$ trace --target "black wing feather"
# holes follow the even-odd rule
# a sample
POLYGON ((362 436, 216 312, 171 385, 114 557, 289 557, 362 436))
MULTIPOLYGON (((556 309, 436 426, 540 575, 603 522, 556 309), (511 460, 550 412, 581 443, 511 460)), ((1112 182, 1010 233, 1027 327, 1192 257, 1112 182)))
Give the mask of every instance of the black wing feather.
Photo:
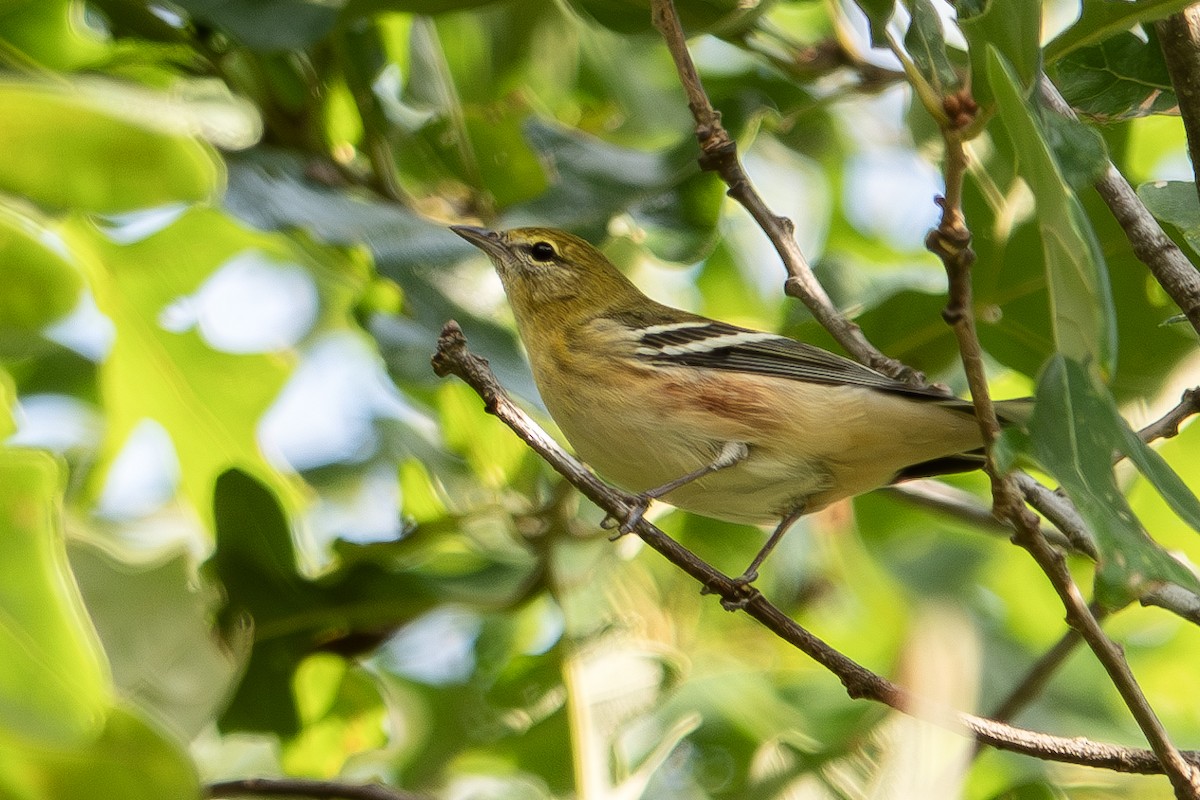
POLYGON ((867 367, 819 348, 786 337, 766 334, 715 321, 696 320, 692 325, 656 331, 652 328, 640 337, 638 352, 641 357, 653 363, 665 366, 686 366, 753 373, 827 385, 852 385, 900 394, 920 399, 953 403, 960 402, 936 390, 904 384, 867 367), (730 344, 722 344, 722 338, 727 338, 730 344))

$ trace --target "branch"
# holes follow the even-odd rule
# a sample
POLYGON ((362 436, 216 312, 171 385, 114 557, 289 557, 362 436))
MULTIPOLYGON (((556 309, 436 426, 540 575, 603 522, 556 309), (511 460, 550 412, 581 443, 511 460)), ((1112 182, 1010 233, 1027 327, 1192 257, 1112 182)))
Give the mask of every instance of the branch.
POLYGON ((1063 604, 1069 626, 1080 634, 1102 664, 1162 765, 1178 798, 1200 798, 1200 773, 1183 759, 1138 685, 1120 648, 1106 636, 1067 568, 1062 552, 1051 546, 1041 531, 1039 519, 1025 506, 1023 494, 1014 475, 999 473, 992 457, 992 447, 1001 430, 991 397, 974 319, 971 274, 974 254, 970 247, 970 235, 958 204, 967 165, 959 131, 944 125, 946 197, 938 199, 943 211, 939 225, 927 237, 927 247, 942 259, 949 281, 948 300, 943 316, 955 333, 987 453, 985 470, 991 479, 994 515, 1012 525, 1014 542, 1028 551, 1049 580, 1063 604))
POLYGON ((868 341, 859 327, 839 312, 813 273, 794 237, 794 226, 791 220, 773 213, 752 184, 738 157, 736 143, 721 123, 721 116, 709 100, 688 49, 680 21, 672 0, 652 0, 652 21, 664 39, 673 59, 692 114, 696 122, 695 131, 702 153, 698 161, 702 169, 716 172, 728 187, 728 194, 746 209, 766 234, 780 255, 788 275, 785 285, 785 293, 802 301, 820 324, 852 355, 861 362, 894 378, 916 384, 923 384, 923 376, 911 368, 883 354, 868 341))
MULTIPOLYGON (((1053 524, 1072 544, 1073 549, 1095 560, 1097 556, 1091 532, 1075 508, 1067 498, 1047 488, 1026 474, 1020 473, 1014 476, 1027 502, 1053 524)), ((1195 624, 1200 626, 1200 596, 1188 589, 1172 584, 1166 584, 1144 591, 1138 601, 1145 606, 1157 606, 1195 624)))
MULTIPOLYGON (((870 699, 911 715, 920 710, 925 720, 955 732, 968 732, 978 741, 997 748, 1048 760, 1143 774, 1162 774, 1163 768, 1155 754, 1146 750, 1039 733, 954 710, 933 712, 900 687, 844 655, 795 622, 754 589, 747 594, 746 589, 687 550, 643 518, 633 530, 645 543, 699 582, 705 590, 721 597, 727 603, 743 610, 761 624, 838 677, 850 697, 870 699)), ((471 353, 458 323, 448 322, 443 329, 432 365, 439 376, 456 375, 478 393, 484 402, 487 412, 497 417, 562 476, 609 515, 622 519, 638 501, 636 497, 605 484, 563 449, 523 411, 512 402, 491 371, 487 361, 471 353)), ((1186 756, 1200 766, 1200 753, 1190 752, 1186 756)))
POLYGON ((1168 73, 1177 98, 1179 111, 1185 130, 1190 158, 1193 167, 1198 194, 1200 198, 1200 173, 1195 172, 1200 166, 1200 6, 1194 5, 1155 23, 1168 73))
MULTIPOLYGON (((1142 203, 1129 183, 1110 161, 1105 171, 1094 185, 1129 239, 1134 255, 1147 266, 1157 281, 1182 311, 1198 335, 1200 335, 1200 273, 1169 237, 1142 203)), ((1039 85, 1042 99, 1056 112, 1073 119, 1077 118, 1074 112, 1048 78, 1043 75, 1039 85)))
POLYGON ((1138 433, 1140 439, 1148 444, 1159 439, 1172 438, 1179 434, 1181 424, 1190 417, 1200 413, 1200 387, 1185 390, 1179 403, 1158 420, 1144 427, 1138 433))
POLYGON ((327 781, 291 779, 248 778, 213 783, 206 786, 204 792, 206 798, 233 798, 247 796, 309 798, 316 800, 428 800, 425 796, 397 790, 377 784, 358 785, 327 781))
MULTIPOLYGON (((1012 531, 1010 526, 996 519, 990 508, 984 506, 974 494, 934 480, 924 480, 892 485, 877 490, 912 506, 929 510, 971 524, 991 534, 1011 537, 1012 531)), ((1080 552, 1075 543, 1058 529, 1049 526, 1043 532, 1055 546, 1068 550, 1080 552)))

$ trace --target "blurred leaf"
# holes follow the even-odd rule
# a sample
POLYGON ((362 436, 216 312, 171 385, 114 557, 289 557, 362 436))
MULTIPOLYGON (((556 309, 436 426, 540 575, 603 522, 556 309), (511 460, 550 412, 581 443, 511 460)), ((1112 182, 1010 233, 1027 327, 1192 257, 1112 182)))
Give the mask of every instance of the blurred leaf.
POLYGON ((380 317, 373 320, 372 333, 377 337, 390 370, 412 386, 437 382, 428 363, 441 328, 449 318, 459 321, 470 340, 487 356, 500 379, 510 390, 527 397, 536 396, 529 371, 511 330, 463 306, 443 288, 450 266, 479 252, 442 226, 399 205, 321 185, 306 178, 303 161, 295 154, 260 150, 230 162, 230 189, 225 200, 230 211, 256 227, 272 231, 300 227, 321 240, 337 245, 364 244, 369 247, 380 272, 398 283, 405 293, 407 317, 380 317))
MULTIPOLYGON (((30 748, 67 749, 82 746, 101 732, 112 696, 107 665, 68 566, 61 531, 61 507, 64 476, 57 460, 45 452, 0 447, 0 649, 6 654, 0 666, 0 737, 27 743, 30 748)), ((0 765, 0 782, 5 778, 0 765)))
MULTIPOLYGON (((638 204, 646 204, 670 196, 700 172, 695 160, 698 149, 693 139, 667 152, 649 152, 613 145, 578 131, 531 118, 526 124, 526 135, 554 177, 550 187, 534 200, 512 207, 503 218, 505 227, 526 224, 552 225, 568 229, 594 242, 606 237, 608 223, 612 218, 638 204)), ((695 181, 691 186, 699 191, 697 209, 701 213, 681 216, 694 233, 698 223, 716 222, 711 210, 712 179, 695 181)))
POLYGON ((55 70, 78 70, 96 66, 108 56, 114 46, 101 33, 82 23, 80 8, 70 0, 30 0, 26 2, 9 3, 7 8, 0 9, 0 39, 40 65, 55 70))
POLYGON ((303 726, 299 736, 285 745, 282 762, 288 775, 306 775, 318 778, 337 777, 352 756, 386 747, 388 737, 388 711, 374 677, 365 671, 349 668, 343 658, 324 653, 311 656, 300 665, 293 683, 300 709, 303 726))
POLYGON ((1130 438, 1137 439, 1120 416, 1110 395, 1103 389, 1084 366, 1060 354, 1050 361, 1039 381, 1034 412, 1028 424, 1028 436, 1022 448, 1062 484, 1095 535, 1100 553, 1096 587, 1096 600, 1110 607, 1121 607, 1161 582, 1175 583, 1195 591, 1200 588, 1200 580, 1150 538, 1137 521, 1117 485, 1111 465, 1114 445, 1136 456, 1140 464, 1146 463, 1168 500, 1200 522, 1200 509, 1194 508, 1196 500, 1160 461, 1146 455, 1145 445, 1133 446, 1130 438))
POLYGON ((941 96, 956 90, 960 83, 957 73, 948 55, 941 20, 931 0, 908 0, 911 18, 903 45, 920 72, 941 96))
POLYGON ((538 155, 527 143, 522 127, 526 109, 505 104, 492 104, 486 107, 471 106, 463 110, 465 127, 478 161, 479 187, 489 192, 494 199, 496 207, 501 210, 536 197, 546 190, 549 183, 538 155))
POLYGON ((1116 360, 1116 333, 1113 304, 1104 260, 1089 222, 1078 200, 1065 181, 1023 98, 1015 77, 994 48, 989 48, 989 76, 998 102, 999 112, 1015 148, 1025 156, 1018 166, 1038 202, 1038 224, 1041 231, 1056 347, 1066 356, 1079 360, 1090 360, 1111 376, 1116 360))
POLYGON ((1047 781, 1031 781, 1007 787, 998 794, 993 795, 989 800, 1061 800, 1066 796, 1054 785, 1047 781))
POLYGON ((330 249, 309 246, 299 239, 251 231, 214 209, 194 208, 132 241, 117 227, 106 235, 82 220, 74 223, 75 241, 89 246, 94 254, 88 263, 97 303, 116 326, 116 340, 100 369, 100 384, 108 421, 106 446, 100 469, 93 476, 95 490, 134 428, 144 419, 156 420, 170 435, 182 469, 182 490, 206 520, 213 481, 226 467, 237 463, 260 471, 292 503, 298 502, 298 483, 267 464, 257 445, 258 422, 291 373, 295 345, 325 317, 349 318, 347 297, 332 297, 321 307, 319 285, 354 283, 361 268, 355 260, 330 249), (277 306, 268 319, 287 320, 289 329, 259 331, 242 346, 236 318, 222 316, 201 293, 211 290, 213 276, 233 281, 258 269, 267 278, 286 278, 288 290, 276 302, 296 302, 296 309, 277 306))
POLYGON ((873 47, 887 47, 886 27, 894 13, 895 7, 895 0, 854 0, 868 19, 871 42, 873 47))
POLYGON ((476 8, 507 0, 349 0, 346 6, 346 15, 365 15, 381 12, 391 11, 418 14, 440 14, 468 8, 476 8))
POLYGON ((1056 164, 1068 186, 1077 191, 1088 188, 1102 176, 1109 164, 1108 155, 1103 138, 1094 128, 1082 122, 1038 107, 1035 120, 1038 124, 1042 137, 1052 153, 1056 164))
POLYGON ((251 48, 263 51, 275 51, 304 48, 323 38, 333 27, 337 20, 339 10, 347 0, 178 0, 178 4, 196 18, 221 28, 251 48))
POLYGON ((1191 0, 1139 0, 1135 3, 1122 0, 1083 0, 1080 18, 1048 44, 1045 49, 1045 57, 1048 64, 1052 64, 1077 49, 1099 43, 1116 34, 1125 32, 1136 25, 1163 18, 1179 11, 1191 4, 1191 0))
POLYGON ((1174 369, 1195 351, 1196 337, 1189 327, 1170 326, 1166 322, 1178 307, 1147 273, 1144 265, 1133 253, 1126 234, 1101 197, 1092 189, 1083 194, 1084 207, 1092 221, 1108 267, 1116 313, 1117 330, 1121 332, 1121 345, 1124 351, 1136 353, 1137 357, 1119 359, 1110 387, 1120 402, 1152 397, 1166 388, 1174 369))
POLYGON ((499 605, 515 597, 529 574, 529 566, 478 557, 449 558, 431 562, 432 553, 422 554, 403 541, 388 545, 339 545, 340 565, 313 580, 299 574, 288 523, 273 494, 244 472, 232 470, 219 477, 214 494, 218 545, 208 565, 227 590, 222 622, 229 628, 246 614, 254 623, 254 647, 237 692, 219 721, 223 729, 271 731, 290 738, 300 730, 300 720, 292 692, 292 676, 303 659, 321 649, 350 655, 374 647, 398 626, 443 603, 457 602, 499 605))
POLYGON ((6 340, 10 335, 33 333, 72 310, 79 300, 83 284, 83 275, 69 248, 47 220, 32 212, 0 201, 0 261, 4 266, 4 291, 0 293, 0 353, 6 340))
POLYGON ((1195 254, 1200 254, 1200 198, 1198 198, 1196 184, 1190 181, 1156 181, 1138 186, 1137 194, 1155 218, 1178 229, 1195 254))
POLYGON ((120 212, 171 202, 209 199, 219 191, 223 176, 213 149, 180 131, 170 122, 179 116, 166 98, 144 90, 89 83, 77 90, 65 90, 57 85, 0 83, 0 115, 11 121, 0 130, 0 150, 11 155, 0 163, 0 188, 50 207, 72 207, 104 213, 120 212))
POLYGON ((13 418, 13 409, 17 396, 16 387, 12 375, 4 368, 0 366, 0 439, 7 439, 14 431, 16 427, 13 418))
POLYGON ((668 261, 688 263, 700 260, 716 245, 718 237, 717 225, 724 200, 726 187, 714 173, 702 172, 686 178, 660 195, 650 198, 631 207, 629 212, 635 223, 646 233, 645 246, 658 257, 668 261))
POLYGON ((185 740, 192 740, 214 717, 228 696, 244 653, 233 652, 222 645, 212 628, 212 608, 217 598, 211 588, 206 592, 196 589, 192 559, 180 552, 151 564, 130 564, 93 545, 76 542, 70 549, 70 561, 84 600, 108 656, 117 690, 185 740))
POLYGON ((981 0, 957 0, 958 24, 967 41, 971 68, 970 86, 975 100, 982 106, 993 102, 994 94, 988 50, 994 48, 1007 59, 1024 94, 1037 78, 1042 67, 1042 54, 1040 44, 1042 13, 1041 0, 981 0))
MULTIPOLYGON (((721 36, 735 36, 751 28, 754 22, 768 10, 775 0, 676 0, 675 4, 685 33, 690 36, 706 33, 721 36)), ((620 33, 630 34, 655 32, 651 23, 650 0, 568 0, 573 9, 582 16, 620 33)))
POLYGON ((1119 32, 1099 44, 1074 50, 1055 64, 1054 77, 1055 83, 1069 104, 1083 115, 1100 122, 1113 122, 1153 114, 1178 113, 1177 101, 1157 38, 1152 35, 1147 42, 1129 32, 1119 32))
POLYGON ((478 396, 471 388, 460 382, 443 382, 438 391, 438 407, 441 427, 448 447, 454 452, 464 456, 474 476, 485 485, 498 488, 509 484, 523 461, 532 457, 531 451, 508 427, 488 414, 479 413, 480 401, 478 396))
POLYGON ((108 714, 98 735, 71 747, 53 747, 25 742, 10 742, 5 732, 0 731, 0 794, 13 800, 93 800, 100 797, 127 800, 187 800, 200 796, 199 778, 186 750, 177 742, 166 738, 135 711, 117 707, 108 714))

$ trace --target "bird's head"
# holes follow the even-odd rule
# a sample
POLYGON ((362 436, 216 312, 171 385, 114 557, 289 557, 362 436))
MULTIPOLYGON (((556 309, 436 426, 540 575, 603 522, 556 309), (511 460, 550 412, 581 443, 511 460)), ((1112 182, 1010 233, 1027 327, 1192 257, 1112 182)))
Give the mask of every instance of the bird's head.
POLYGON ((451 230, 487 254, 497 269, 511 304, 519 317, 536 309, 539 315, 554 311, 553 306, 564 313, 572 309, 600 309, 641 296, 639 290, 596 248, 578 236, 553 228, 529 227, 498 231, 468 226, 451 226, 451 230))

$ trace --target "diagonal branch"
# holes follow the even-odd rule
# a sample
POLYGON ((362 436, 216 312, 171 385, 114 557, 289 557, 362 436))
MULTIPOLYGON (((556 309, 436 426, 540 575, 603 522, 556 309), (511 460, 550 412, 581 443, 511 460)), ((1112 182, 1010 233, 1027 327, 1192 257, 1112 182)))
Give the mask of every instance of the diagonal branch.
POLYGON ((1186 135, 1190 159, 1193 165, 1194 183, 1200 196, 1200 175, 1194 171, 1200 168, 1200 5, 1193 5, 1160 21, 1155 24, 1168 73, 1177 98, 1178 107, 1186 135))
MULTIPOLYGON (((926 704, 916 702, 910 693, 841 653, 792 620, 757 591, 749 592, 642 518, 632 531, 684 572, 696 579, 704 588, 750 616, 838 677, 851 697, 869 699, 913 715, 919 708, 927 721, 954 731, 968 734, 986 745, 1043 759, 1134 773, 1159 774, 1164 770, 1156 755, 1148 750, 1048 735, 958 711, 927 711, 926 704)), ((571 456, 509 398, 485 360, 468 351, 466 340, 457 324, 450 321, 443 329, 433 361, 435 371, 442 376, 455 374, 479 394, 488 413, 495 415, 576 488, 612 517, 623 518, 638 499, 604 483, 571 456)), ((1200 753, 1190 752, 1186 758, 1200 766, 1200 753)))
POLYGON ((920 373, 881 352, 868 341, 860 328, 838 311, 817 279, 795 240, 793 222, 772 212, 753 185, 740 162, 735 141, 721 123, 721 115, 709 100, 690 54, 678 15, 672 0, 651 0, 653 22, 665 41, 673 59, 695 123, 696 134, 702 153, 698 161, 703 169, 716 172, 728 187, 728 195, 745 207, 771 241, 781 258, 788 275, 785 285, 785 293, 803 302, 820 324, 852 355, 862 363, 901 380, 916 384, 924 382, 920 373))
MULTIPOLYGON (((1138 197, 1135 191, 1115 166, 1110 162, 1094 186, 1126 234, 1135 256, 1146 265, 1157 281, 1182 311, 1196 332, 1200 336, 1200 273, 1165 232, 1138 197)), ((1042 99, 1056 112, 1073 119, 1077 116, 1051 81, 1043 75, 1039 85, 1042 99)))
POLYGON ((1015 475, 998 471, 991 452, 1001 429, 990 394, 974 317, 971 269, 975 257, 970 247, 970 235, 957 202, 967 169, 959 132, 946 126, 943 131, 946 148, 946 197, 940 199, 943 212, 941 222, 927 237, 927 247, 942 259, 949 280, 948 303, 943 315, 955 334, 987 452, 985 470, 991 479, 994 514, 1014 527, 1013 541, 1026 550, 1046 575, 1065 608, 1067 622, 1088 645, 1109 676, 1154 751, 1180 800, 1200 798, 1200 772, 1185 760, 1173 743, 1139 686, 1119 646, 1107 637, 1067 568, 1064 557, 1043 535, 1037 516, 1025 505, 1023 493, 1015 475))

